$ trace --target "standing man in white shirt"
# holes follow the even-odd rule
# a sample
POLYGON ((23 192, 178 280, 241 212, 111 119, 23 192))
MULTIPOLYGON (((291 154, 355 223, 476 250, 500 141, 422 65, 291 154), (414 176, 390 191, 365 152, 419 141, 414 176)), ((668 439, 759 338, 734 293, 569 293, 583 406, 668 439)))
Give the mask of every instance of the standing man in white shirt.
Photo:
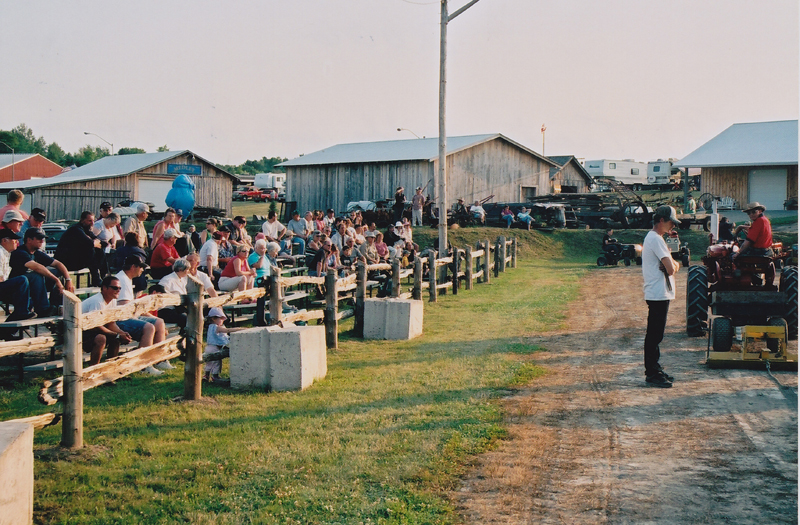
POLYGON ((681 266, 672 258, 671 253, 663 238, 664 235, 680 224, 674 209, 669 206, 659 206, 653 216, 653 228, 645 238, 642 251, 642 267, 644 282, 644 294, 648 309, 647 331, 644 342, 644 360, 646 380, 646 385, 664 388, 672 387, 674 378, 666 373, 660 366, 660 343, 662 342, 666 325, 670 301, 675 298, 675 275, 681 266))
POLYGON ((412 198, 412 226, 422 226, 423 208, 426 200, 421 187, 417 187, 414 195, 412 198))

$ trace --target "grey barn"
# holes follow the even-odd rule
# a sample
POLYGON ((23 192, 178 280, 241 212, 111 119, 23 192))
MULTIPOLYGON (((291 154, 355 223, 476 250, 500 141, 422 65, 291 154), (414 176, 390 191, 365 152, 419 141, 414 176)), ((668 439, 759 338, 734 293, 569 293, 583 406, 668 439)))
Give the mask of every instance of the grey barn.
MULTIPOLYGON (((287 172, 286 200, 295 202, 300 211, 332 208, 338 212, 344 211, 350 202, 366 200, 375 201, 393 198, 396 187, 403 186, 408 200, 416 187, 426 188, 424 194, 435 198, 434 174, 438 168, 438 138, 403 140, 336 145, 280 164, 287 172)), ((537 195, 552 193, 563 166, 500 134, 447 137, 448 208, 460 197, 469 202, 493 196, 491 200, 497 202, 518 202, 537 195)), ((587 191, 585 183, 579 191, 587 191)))

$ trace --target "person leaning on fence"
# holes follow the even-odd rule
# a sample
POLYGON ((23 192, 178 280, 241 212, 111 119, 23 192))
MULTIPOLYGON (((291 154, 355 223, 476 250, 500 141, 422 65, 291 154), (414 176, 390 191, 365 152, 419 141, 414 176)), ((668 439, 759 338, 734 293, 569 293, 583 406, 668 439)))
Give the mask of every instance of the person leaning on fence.
POLYGON ((151 256, 151 264, 150 275, 154 278, 158 279, 172 272, 172 264, 180 257, 175 246, 177 239, 177 232, 170 228, 165 231, 161 242, 154 249, 151 256))
MULTIPOLYGON (((83 351, 91 354, 89 366, 99 364, 102 357, 103 350, 107 348, 107 358, 115 358, 119 353, 120 343, 128 343, 132 341, 132 336, 113 321, 89 330, 84 330, 82 335, 83 351)), ((100 292, 83 301, 81 305, 83 313, 113 308, 117 307, 117 301, 121 288, 118 278, 114 276, 105 276, 100 285, 100 292)))
MULTIPOLYGON (((138 317, 125 320, 117 321, 117 327, 130 335, 132 339, 139 342, 139 348, 147 347, 162 342, 166 337, 166 329, 164 320, 150 314, 146 313, 138 317)), ((125 305, 135 299, 133 280, 141 277, 147 266, 143 259, 135 255, 127 257, 122 268, 114 277, 118 280, 120 289, 117 298, 117 306, 125 305)), ((168 361, 164 361, 154 366, 149 366, 142 371, 154 375, 162 374, 158 369, 166 370, 174 368, 168 361)))
POLYGON ((41 228, 46 221, 46 213, 43 209, 39 208, 33 208, 27 220, 22 223, 19 233, 20 236, 24 235, 24 233, 27 229, 32 227, 37 228, 41 228))
POLYGON ((47 255, 43 250, 46 237, 45 232, 38 228, 29 228, 23 237, 23 243, 10 255, 9 262, 11 269, 9 277, 25 276, 29 284, 31 302, 34 310, 39 317, 51 316, 62 303, 63 299, 62 293, 64 289, 74 293, 74 287, 67 270, 63 263, 47 255), (63 285, 60 278, 64 278, 63 285), (48 292, 50 296, 48 301, 48 292))
MULTIPOLYGON (((186 295, 187 291, 186 287, 188 274, 190 269, 190 264, 186 259, 180 258, 175 261, 172 265, 173 272, 161 278, 158 284, 164 292, 179 295, 186 295)), ((157 316, 167 323, 176 323, 182 330, 186 328, 187 319, 187 310, 185 306, 181 305, 179 306, 169 306, 158 310, 157 316)))
MULTIPOLYGON (((208 327, 205 348, 203 354, 204 361, 210 355, 223 350, 230 342, 230 333, 247 329, 245 328, 229 328, 224 326, 224 322, 227 318, 221 308, 214 307, 209 310, 208 317, 208 327)), ((215 360, 211 361, 206 361, 204 367, 204 380, 211 382, 216 382, 221 381, 220 375, 222 367, 221 360, 215 360)))
MULTIPOLYGON (((9 262, 11 253, 16 250, 20 237, 10 229, 0 230, 0 300, 13 306, 13 312, 6 318, 6 322, 19 321, 35 317, 37 313, 29 312, 30 293, 28 280, 24 276, 10 277, 11 268, 9 262)), ((0 337, 10 340, 16 340, 21 339, 22 335, 15 335, 16 330, 0 332, 0 337)))
POLYGON ((149 246, 148 239, 148 235, 144 223, 149 214, 149 206, 144 203, 137 203, 134 209, 135 214, 126 220, 123 227, 123 233, 133 232, 137 233, 139 241, 141 247, 146 248, 149 246))

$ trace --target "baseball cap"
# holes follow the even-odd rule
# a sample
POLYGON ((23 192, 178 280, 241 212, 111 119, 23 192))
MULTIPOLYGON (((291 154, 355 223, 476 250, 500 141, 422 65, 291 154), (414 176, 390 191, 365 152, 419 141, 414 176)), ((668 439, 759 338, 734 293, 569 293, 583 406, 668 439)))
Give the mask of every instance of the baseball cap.
POLYGON ((395 227, 403 227, 403 223, 399 221, 398 220, 395 224, 395 227))
POLYGON ((175 209, 175 214, 182 217, 184 215, 183 210, 178 208, 179 209, 175 209))
POLYGON ((43 230, 39 228, 35 228, 31 227, 26 230, 24 234, 24 239, 26 240, 30 238, 41 239, 46 239, 47 235, 43 230))
POLYGON ((43 209, 39 208, 33 208, 30 214, 30 216, 38 220, 42 221, 46 220, 46 213, 43 209))
POLYGON ((3 239, 8 238, 17 239, 21 239, 21 237, 11 230, 7 228, 2 228, 4 229, 0 229, 0 240, 3 239))
POLYGON ((25 219, 19 211, 10 209, 5 212, 3 217, 2 222, 8 222, 16 220, 22 222, 25 220, 25 219))
POLYGON ((137 203, 135 209, 136 209, 136 213, 141 213, 145 212, 149 213, 149 207, 147 204, 143 203, 137 203))
POLYGON ((137 255, 130 255, 125 258, 124 262, 124 266, 138 266, 145 269, 149 266, 137 255))
POLYGON ((100 209, 113 209, 113 205, 109 202, 107 201, 101 202, 100 209))
POLYGON ((666 205, 664 205, 657 208, 653 215, 653 221, 656 222, 661 218, 663 218, 672 221, 675 225, 679 225, 682 223, 677 218, 675 211, 673 207, 666 205))

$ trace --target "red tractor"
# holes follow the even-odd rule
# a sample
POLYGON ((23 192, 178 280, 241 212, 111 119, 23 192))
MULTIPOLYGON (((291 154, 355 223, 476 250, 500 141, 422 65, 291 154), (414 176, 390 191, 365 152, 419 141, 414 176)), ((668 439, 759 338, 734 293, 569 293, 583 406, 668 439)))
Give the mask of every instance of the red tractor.
MULTIPOLYGON (((709 307, 713 316, 709 336, 714 352, 730 352, 737 327, 754 325, 760 327, 782 327, 784 345, 780 345, 776 338, 766 338, 766 344, 770 351, 779 353, 785 346, 785 339, 797 339, 798 321, 798 278, 796 265, 783 267, 777 285, 775 281, 777 270, 782 267, 781 243, 773 244, 774 257, 744 255, 734 259, 732 255, 739 252, 736 243, 720 242, 709 247, 700 265, 691 266, 688 271, 686 306, 687 334, 692 337, 701 336, 708 330, 709 307)), ((743 341, 741 354, 745 354, 745 341, 743 341)))

